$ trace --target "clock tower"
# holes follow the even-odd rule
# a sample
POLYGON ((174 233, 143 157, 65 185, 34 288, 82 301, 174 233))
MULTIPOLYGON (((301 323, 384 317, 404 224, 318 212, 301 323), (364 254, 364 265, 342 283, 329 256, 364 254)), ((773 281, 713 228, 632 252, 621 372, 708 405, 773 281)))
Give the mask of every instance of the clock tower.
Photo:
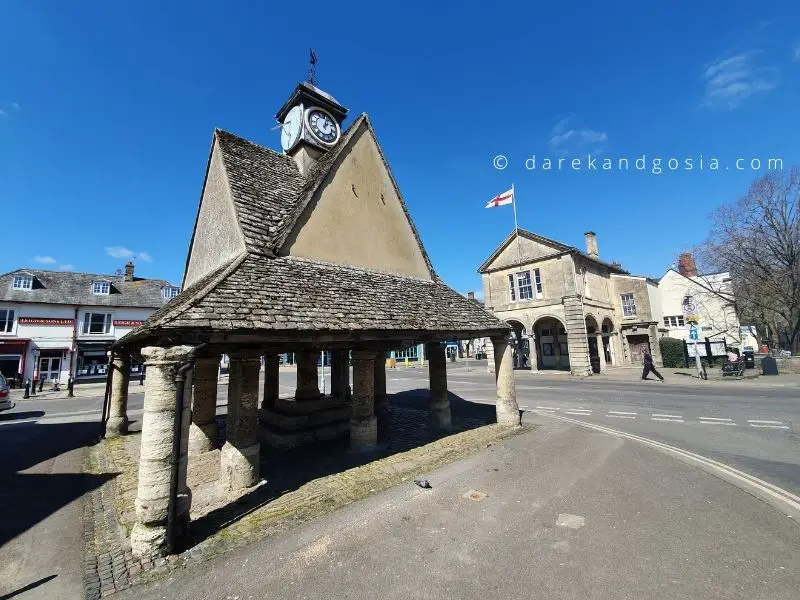
POLYGON ((274 117, 281 125, 281 143, 284 153, 294 158, 301 173, 305 175, 324 153, 338 142, 341 135, 341 125, 349 111, 332 96, 308 82, 301 82, 274 117))

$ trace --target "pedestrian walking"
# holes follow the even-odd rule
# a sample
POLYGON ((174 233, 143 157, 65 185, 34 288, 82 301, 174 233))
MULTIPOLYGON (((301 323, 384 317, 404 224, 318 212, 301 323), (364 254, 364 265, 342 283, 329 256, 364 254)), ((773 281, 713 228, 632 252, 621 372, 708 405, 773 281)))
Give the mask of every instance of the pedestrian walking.
POLYGON ((651 372, 658 377, 660 381, 664 382, 664 379, 660 373, 656 369, 654 365, 653 360, 648 347, 643 345, 642 350, 643 362, 644 368, 643 366, 642 380, 646 380, 648 379, 647 375, 651 372))

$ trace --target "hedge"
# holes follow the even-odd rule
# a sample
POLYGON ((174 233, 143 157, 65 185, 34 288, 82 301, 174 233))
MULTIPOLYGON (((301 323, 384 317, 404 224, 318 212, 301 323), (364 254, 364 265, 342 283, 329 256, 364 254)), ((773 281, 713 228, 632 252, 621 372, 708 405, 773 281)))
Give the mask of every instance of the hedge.
POLYGON ((685 367, 684 346, 683 340, 666 337, 661 337, 659 342, 664 368, 678 368, 685 367))

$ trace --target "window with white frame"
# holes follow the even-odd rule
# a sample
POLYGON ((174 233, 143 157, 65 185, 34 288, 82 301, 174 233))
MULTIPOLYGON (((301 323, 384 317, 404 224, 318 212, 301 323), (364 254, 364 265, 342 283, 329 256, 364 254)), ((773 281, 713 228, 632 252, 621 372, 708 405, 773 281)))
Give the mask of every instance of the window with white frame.
POLYGON ((99 313, 87 312, 84 316, 82 331, 83 334, 92 335, 101 335, 110 333, 111 323, 111 313, 99 313))
POLYGON ((631 292, 626 294, 621 294, 621 298, 623 317, 636 317, 636 308, 634 298, 634 296, 631 292))
POLYGON ((30 275, 21 274, 23 275, 14 275, 12 281, 12 289, 21 290, 31 290, 33 286, 33 277, 30 275))
POLYGON ((533 283, 530 270, 508 275, 510 301, 513 302, 517 300, 531 300, 534 296, 534 283, 536 290, 536 297, 541 299, 541 291, 542 287, 540 274, 538 269, 535 269, 533 283))
POLYGON ((14 322, 15 311, 11 309, 0 309, 0 333, 8 333, 12 331, 14 322))
POLYGON ((110 290, 111 284, 107 281, 94 281, 92 285, 92 290, 93 294, 98 295, 106 295, 110 294, 110 290))
POLYGON ((405 360, 406 358, 411 359, 418 359, 418 346, 414 345, 404 349, 395 350, 395 359, 405 360))
POLYGON ((162 289, 162 295, 165 300, 170 300, 176 297, 180 291, 179 288, 171 286, 167 286, 162 289))
POLYGON ((664 316, 664 325, 667 327, 685 327, 685 321, 683 315, 677 315, 675 316, 664 316))

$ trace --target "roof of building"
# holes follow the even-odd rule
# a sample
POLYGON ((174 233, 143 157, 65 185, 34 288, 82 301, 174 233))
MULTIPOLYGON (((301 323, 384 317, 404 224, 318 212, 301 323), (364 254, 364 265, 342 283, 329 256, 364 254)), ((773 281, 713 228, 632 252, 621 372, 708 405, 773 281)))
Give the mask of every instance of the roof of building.
MULTIPOLYGON (((493 252, 483 263, 478 270, 479 273, 486 272, 491 264, 500 254, 515 238, 517 234, 537 242, 553 247, 556 253, 566 253, 579 255, 586 260, 603 266, 612 272, 622 274, 629 274, 620 265, 603 261, 598 258, 594 258, 590 256, 585 252, 573 246, 570 246, 538 234, 520 228, 512 231, 509 235, 493 252)), ((531 259, 526 262, 533 262, 540 259, 531 259)))
POLYGON ((280 249, 299 221, 303 212, 330 174, 362 125, 374 135, 368 116, 361 114, 343 133, 339 142, 327 152, 305 176, 300 173, 293 159, 224 131, 216 130, 239 223, 245 236, 246 252, 207 275, 182 292, 174 301, 152 315, 145 324, 122 339, 120 344, 143 343, 179 330, 196 338, 212 332, 260 332, 264 334, 298 331, 365 332, 425 332, 502 333, 509 328, 490 313, 445 285, 436 275, 379 145, 378 149, 432 278, 428 280, 337 264, 279 255, 280 249))
POLYGON ((123 276, 31 269, 19 269, 0 275, 0 301, 32 303, 78 305, 83 306, 159 308, 166 302, 162 294, 163 287, 175 287, 166 280, 135 278, 131 281, 125 281, 123 276), (33 276, 33 288, 29 290, 12 289, 13 275, 26 274, 33 276), (111 283, 109 295, 93 294, 92 285, 93 281, 107 281, 111 283))

